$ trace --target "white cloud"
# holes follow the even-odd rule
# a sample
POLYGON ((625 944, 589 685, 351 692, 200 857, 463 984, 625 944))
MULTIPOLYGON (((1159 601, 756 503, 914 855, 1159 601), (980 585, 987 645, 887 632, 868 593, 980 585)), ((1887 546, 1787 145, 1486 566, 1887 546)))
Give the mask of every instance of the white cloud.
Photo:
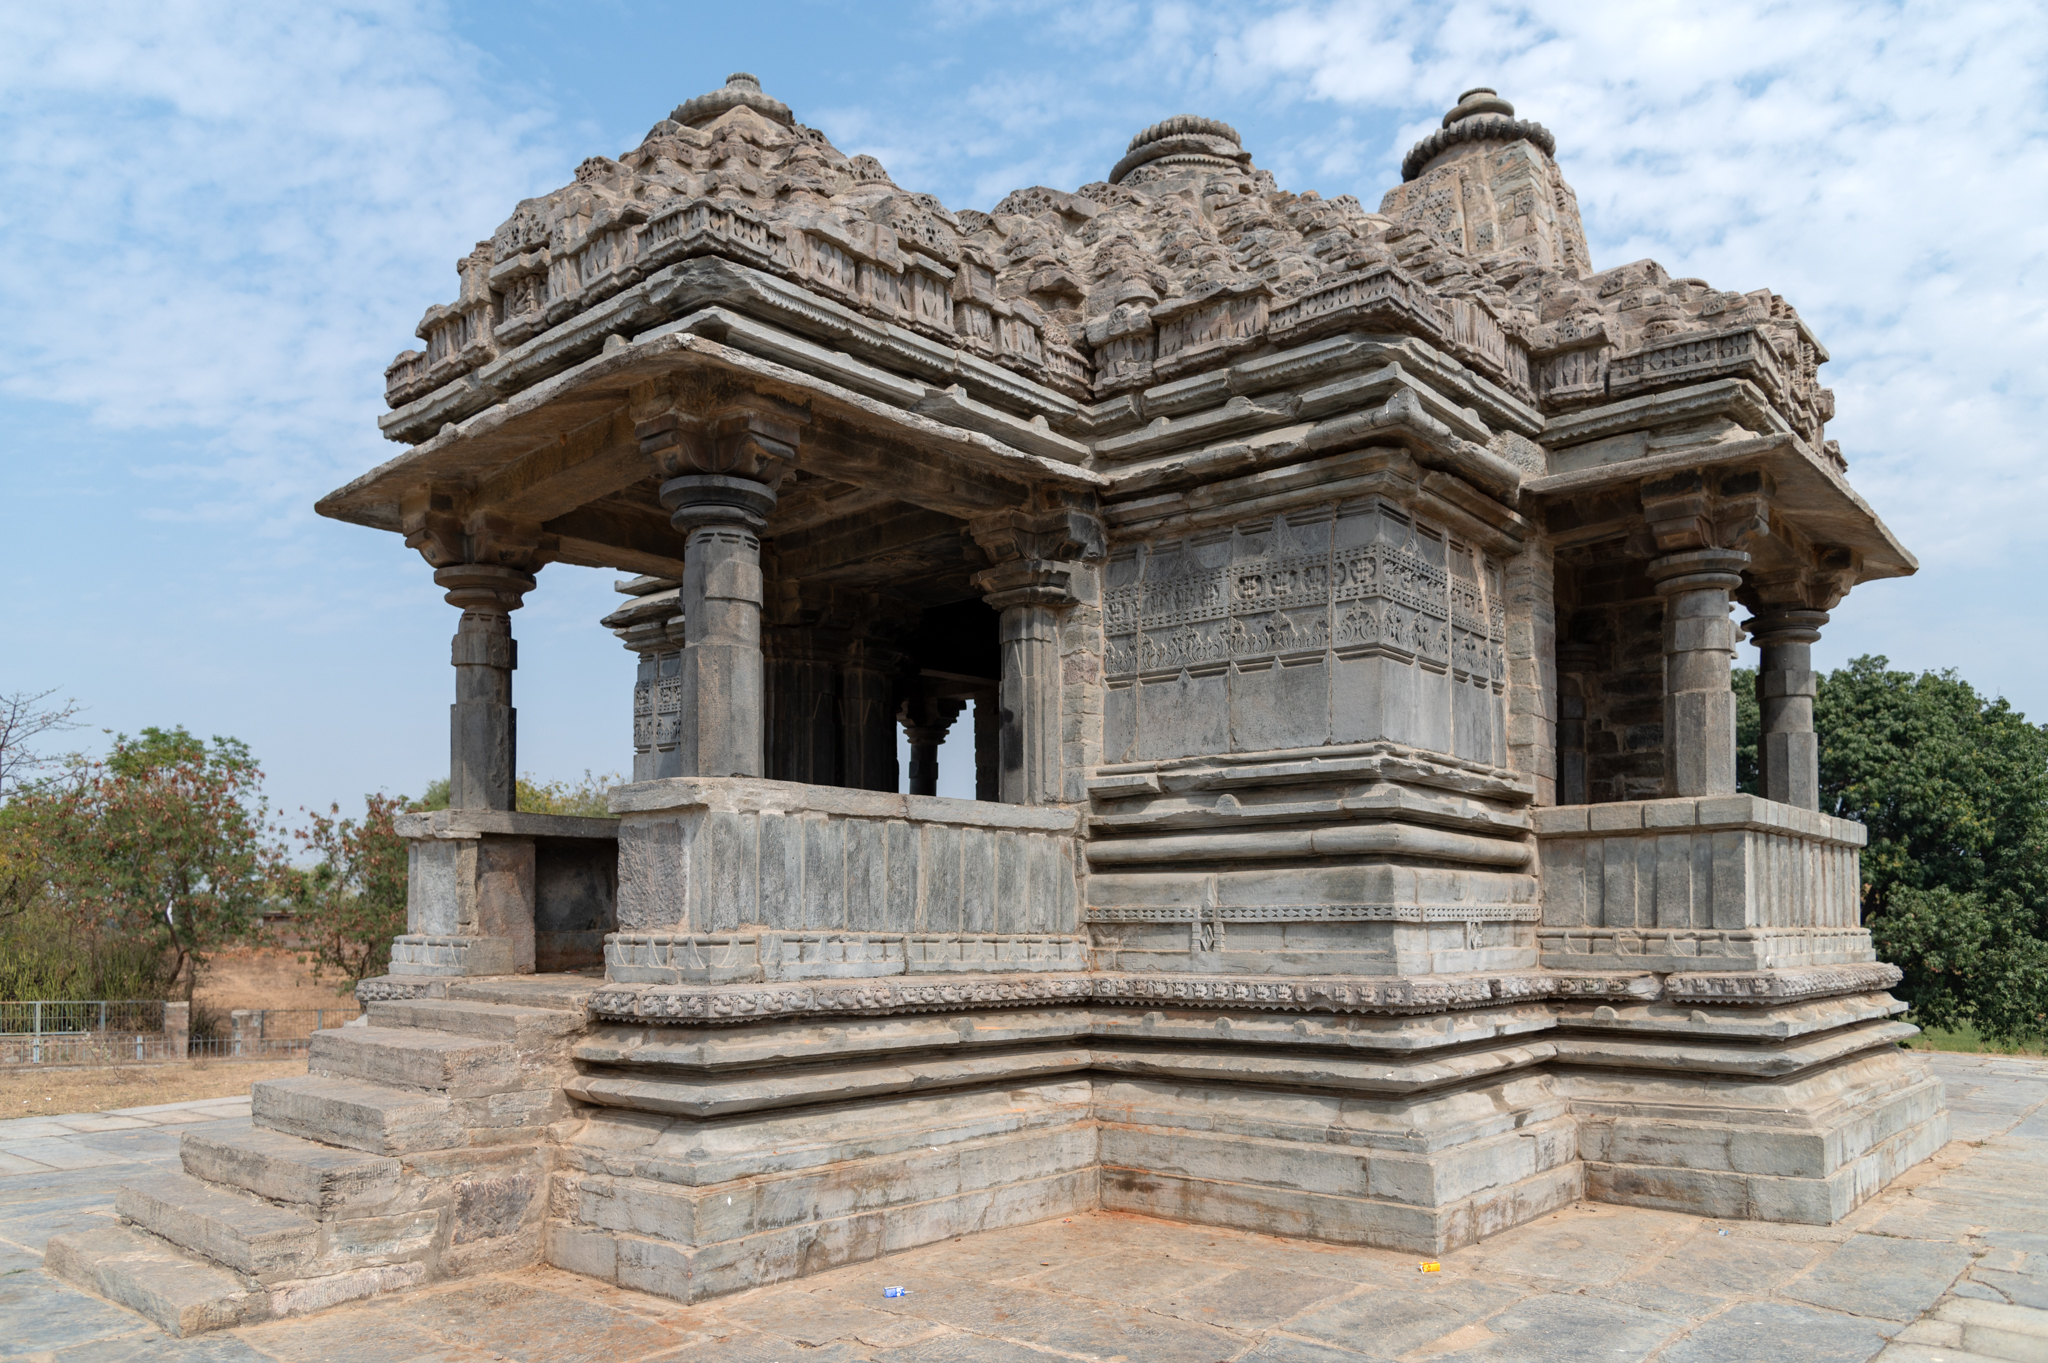
POLYGON ((71 404, 111 431, 192 433, 188 456, 168 465, 137 442, 131 472, 147 481, 159 514, 211 520, 308 516, 311 498, 385 454, 372 422, 381 407, 380 372, 427 304, 454 296, 453 259, 468 242, 491 232, 518 198, 563 180, 573 160, 547 144, 545 117, 504 101, 479 78, 480 59, 433 14, 405 4, 309 5, 171 3, 15 7, 0 55, 0 112, 11 132, 0 148, 0 228, 10 244, 0 303, 11 323, 0 336, 0 385, 9 396, 71 404))

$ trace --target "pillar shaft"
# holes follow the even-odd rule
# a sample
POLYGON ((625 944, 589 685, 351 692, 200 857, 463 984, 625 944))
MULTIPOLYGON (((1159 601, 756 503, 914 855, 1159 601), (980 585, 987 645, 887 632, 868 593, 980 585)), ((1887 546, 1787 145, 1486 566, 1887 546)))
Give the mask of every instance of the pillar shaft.
MULTIPOLYGON (((714 522, 689 529, 681 594, 685 623, 685 642, 680 661, 679 763, 684 773, 703 776, 764 776, 764 662, 760 644, 762 589, 758 538, 748 526, 714 522)), ((677 479, 663 489, 666 501, 669 486, 693 480, 677 479)), ((679 517, 693 508, 684 505, 676 512, 679 517)), ((773 493, 756 483, 772 502, 773 493)))
POLYGON ((1819 807, 1818 742, 1813 723, 1814 699, 1817 693, 1817 674, 1812 670, 1811 649, 1828 617, 1824 611, 1798 609, 1765 611, 1747 624, 1762 654, 1756 684, 1761 720, 1758 753, 1760 793, 1768 799, 1816 811, 1819 807))
POLYGON ((1730 593, 1741 584, 1741 569, 1749 563, 1746 552, 1709 548, 1688 550, 1652 561, 1648 568, 1664 604, 1666 781, 1673 796, 1732 794, 1735 790, 1736 708, 1730 676, 1734 656, 1735 628, 1729 617, 1730 593))
POLYGON ((975 773, 975 799, 994 802, 1001 800, 1001 713, 998 697, 991 695, 979 695, 973 701, 973 726, 975 773))
POLYGON ((765 636, 771 706, 766 742, 768 774, 772 779, 819 785, 838 785, 841 754, 840 719, 841 656, 844 643, 836 633, 806 626, 768 629, 765 636))
POLYGON ((894 792, 899 786, 895 737, 895 672, 902 655, 876 646, 870 639, 856 639, 850 648, 841 679, 841 781, 849 788, 894 792))
POLYGON ((512 676, 518 658, 508 616, 536 582, 530 574, 496 564, 459 564, 437 570, 435 579, 446 591, 446 600, 464 610, 451 646, 451 660, 456 672, 456 700, 451 707, 449 800, 451 809, 513 810, 516 806, 516 712, 512 704, 512 676))

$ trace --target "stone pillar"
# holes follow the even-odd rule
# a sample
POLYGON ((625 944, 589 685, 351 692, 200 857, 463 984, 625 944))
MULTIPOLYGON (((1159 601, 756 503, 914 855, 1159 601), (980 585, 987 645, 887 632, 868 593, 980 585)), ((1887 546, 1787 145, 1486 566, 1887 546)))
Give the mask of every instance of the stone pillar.
POLYGON ((1075 604, 1070 582, 1078 565, 1032 559, 1001 564, 976 576, 989 606, 1000 613, 1001 655, 999 797, 1004 803, 1031 804, 1056 801, 1059 797, 1060 697, 1058 613, 1075 604))
POLYGON ((601 620, 638 659, 633 698, 633 781, 680 776, 680 680, 682 637, 679 583, 665 579, 646 577, 619 584, 617 590, 635 598, 601 620))
POLYGON ((966 705, 966 701, 948 697, 924 697, 905 701, 900 715, 910 750, 909 794, 933 796, 937 794, 939 750, 948 732, 966 705))
POLYGON ((1735 793, 1736 710, 1730 675, 1737 636, 1729 615, 1732 592, 1741 585, 1741 570, 1749 563, 1748 553, 1737 550, 1698 547, 1652 560, 1648 570, 1664 603, 1666 781, 1669 795, 1681 797, 1735 793))
POLYGON ((1566 643, 1557 646, 1555 655, 1558 699, 1557 750, 1557 787, 1556 802, 1560 805, 1580 805, 1588 802, 1587 744, 1585 678, 1597 667, 1597 650, 1590 645, 1566 643))
POLYGON ((894 792, 899 786, 895 740, 896 676, 903 655, 869 637, 855 637, 845 657, 840 690, 842 755, 840 765, 842 784, 850 788, 894 792))
POLYGON ((464 612, 452 645, 451 659, 457 674, 457 698, 451 709, 450 808, 512 810, 515 806, 516 754, 516 713, 512 704, 512 673, 516 666, 516 647, 508 616, 536 584, 532 574, 511 567, 486 563, 460 563, 436 569, 435 582, 446 590, 446 600, 464 612))
POLYGON ((684 620, 684 645, 680 662, 679 765, 684 776, 764 776, 765 681, 761 637, 763 586, 758 535, 776 501, 776 487, 794 459, 795 426, 755 410, 736 410, 701 420, 673 410, 635 427, 643 451, 677 474, 664 482, 659 494, 675 528, 687 535, 679 600, 684 620))
POLYGON ((998 697, 994 695, 978 695, 973 700, 974 713, 973 728, 976 780, 975 795, 976 800, 995 802, 1001 799, 1000 771, 1001 711, 998 697))
POLYGON ((764 631, 771 705, 767 736, 767 775, 772 779, 819 785, 839 785, 841 661, 846 641, 838 633, 813 626, 783 626, 764 631))
POLYGON ((1759 787, 1764 798, 1810 810, 1819 809, 1818 743, 1812 722, 1818 675, 1812 670, 1811 649, 1829 618, 1825 611, 1805 609, 1767 609, 1745 625, 1762 653, 1756 686, 1762 721, 1758 747, 1759 787))

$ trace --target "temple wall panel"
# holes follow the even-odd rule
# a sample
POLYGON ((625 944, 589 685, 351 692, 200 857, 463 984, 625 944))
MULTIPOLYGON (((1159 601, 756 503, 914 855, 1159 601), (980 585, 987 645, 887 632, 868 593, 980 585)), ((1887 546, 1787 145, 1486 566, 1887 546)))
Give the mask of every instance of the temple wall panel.
POLYGON ((1144 761, 1382 740, 1497 766, 1507 763, 1507 569, 1501 560, 1386 499, 1326 504, 1193 534, 1119 546, 1104 569, 1103 761, 1144 761))

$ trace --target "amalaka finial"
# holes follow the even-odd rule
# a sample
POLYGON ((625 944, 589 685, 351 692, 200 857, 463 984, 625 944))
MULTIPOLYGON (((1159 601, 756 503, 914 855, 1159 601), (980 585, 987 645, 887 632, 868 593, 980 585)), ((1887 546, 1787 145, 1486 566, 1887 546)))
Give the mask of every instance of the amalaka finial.
POLYGON ((763 93, 758 77, 743 71, 730 74, 722 88, 693 98, 676 107, 669 117, 678 124, 700 128, 733 109, 744 106, 783 126, 794 126, 795 118, 787 105, 763 93))
POLYGON ((1112 170, 1108 178, 1111 184, 1119 183, 1138 167, 1155 162, 1218 169, 1242 168, 1250 164, 1250 155, 1243 150, 1238 132, 1225 122, 1193 115, 1178 115, 1154 124, 1133 137, 1125 155, 1112 170))
POLYGON ((1475 87, 1462 92, 1456 105, 1444 114, 1440 129, 1424 138, 1409 151, 1402 164, 1403 182, 1416 180, 1435 159, 1462 143, 1489 141, 1509 142, 1528 141, 1548 156, 1555 154, 1555 138, 1540 124, 1514 119, 1514 106, 1490 87, 1475 87))

